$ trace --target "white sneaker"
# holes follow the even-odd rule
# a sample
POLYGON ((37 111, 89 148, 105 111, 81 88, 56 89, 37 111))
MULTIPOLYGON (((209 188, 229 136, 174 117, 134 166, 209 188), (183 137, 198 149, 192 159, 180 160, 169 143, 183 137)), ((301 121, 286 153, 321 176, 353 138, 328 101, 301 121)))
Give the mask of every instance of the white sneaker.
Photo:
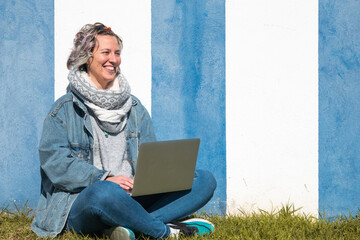
POLYGON ((130 229, 119 226, 118 227, 114 227, 107 229, 104 230, 104 232, 108 237, 109 235, 110 240, 135 240, 135 235, 130 229))

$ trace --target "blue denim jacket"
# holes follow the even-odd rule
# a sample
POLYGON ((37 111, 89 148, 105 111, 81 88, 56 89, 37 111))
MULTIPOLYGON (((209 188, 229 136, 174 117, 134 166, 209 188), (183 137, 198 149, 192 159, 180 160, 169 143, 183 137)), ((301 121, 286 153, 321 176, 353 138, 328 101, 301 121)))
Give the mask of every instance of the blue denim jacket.
MULTIPOLYGON (((81 191, 89 185, 106 177, 109 172, 96 168, 93 164, 93 140, 92 129, 89 115, 86 107, 75 94, 68 93, 55 102, 45 119, 43 129, 42 136, 39 145, 39 149, 41 180, 41 192, 37 208, 36 215, 32 223, 31 228, 35 233, 42 237, 50 236, 54 237, 61 232, 64 227, 73 202, 81 191)), ((125 128, 127 145, 128 156, 136 169, 136 164, 139 144, 143 142, 156 141, 152 123, 149 114, 145 108, 136 97, 132 96, 133 101, 131 110, 128 115, 128 120, 125 128)))

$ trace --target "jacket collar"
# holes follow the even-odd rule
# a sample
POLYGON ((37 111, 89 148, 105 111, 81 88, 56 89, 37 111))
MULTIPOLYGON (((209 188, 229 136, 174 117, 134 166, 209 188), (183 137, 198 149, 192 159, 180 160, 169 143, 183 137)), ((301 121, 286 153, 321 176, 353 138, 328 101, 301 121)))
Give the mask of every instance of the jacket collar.
POLYGON ((138 101, 133 97, 135 96, 131 95, 132 99, 132 106, 136 106, 138 103, 138 101))
POLYGON ((87 111, 88 113, 87 108, 81 99, 72 92, 71 92, 73 99, 74 104, 78 106, 86 115, 87 111))

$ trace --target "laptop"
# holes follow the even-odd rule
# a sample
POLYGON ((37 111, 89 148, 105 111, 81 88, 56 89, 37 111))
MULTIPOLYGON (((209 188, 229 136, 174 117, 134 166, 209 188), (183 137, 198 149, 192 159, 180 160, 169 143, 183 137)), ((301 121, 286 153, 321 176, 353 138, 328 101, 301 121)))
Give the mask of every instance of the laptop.
POLYGON ((139 151, 133 186, 131 193, 132 197, 154 194, 177 191, 186 190, 191 189, 193 181, 200 142, 200 139, 183 139, 181 140, 163 141, 142 143, 139 148, 139 151))

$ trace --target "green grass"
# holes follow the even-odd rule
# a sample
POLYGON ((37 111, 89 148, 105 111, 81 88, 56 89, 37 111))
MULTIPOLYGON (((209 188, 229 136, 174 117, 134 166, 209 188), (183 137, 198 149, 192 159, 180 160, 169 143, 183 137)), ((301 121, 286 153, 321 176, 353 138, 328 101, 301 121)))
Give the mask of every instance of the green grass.
MULTIPOLYGON (((248 213, 242 212, 237 216, 233 215, 225 216, 209 216, 202 214, 199 216, 209 220, 215 224, 216 228, 215 232, 209 236, 203 237, 183 238, 186 239, 210 239, 214 240, 235 239, 347 239, 360 239, 360 218, 354 217, 340 217, 330 222, 323 219, 318 219, 308 215, 301 214, 299 209, 297 209, 292 205, 287 205, 278 210, 274 210, 269 212, 260 210, 258 212, 248 213)), ((0 210, 0 239, 41 239, 34 234, 30 229, 32 218, 28 216, 31 210, 27 210, 26 207, 20 209, 16 207, 15 211, 11 212, 6 209, 0 210)), ((98 238, 91 236, 82 236, 67 232, 62 234, 54 239, 106 239, 106 237, 98 238)), ((140 236, 139 239, 151 239, 146 237, 140 236)))

